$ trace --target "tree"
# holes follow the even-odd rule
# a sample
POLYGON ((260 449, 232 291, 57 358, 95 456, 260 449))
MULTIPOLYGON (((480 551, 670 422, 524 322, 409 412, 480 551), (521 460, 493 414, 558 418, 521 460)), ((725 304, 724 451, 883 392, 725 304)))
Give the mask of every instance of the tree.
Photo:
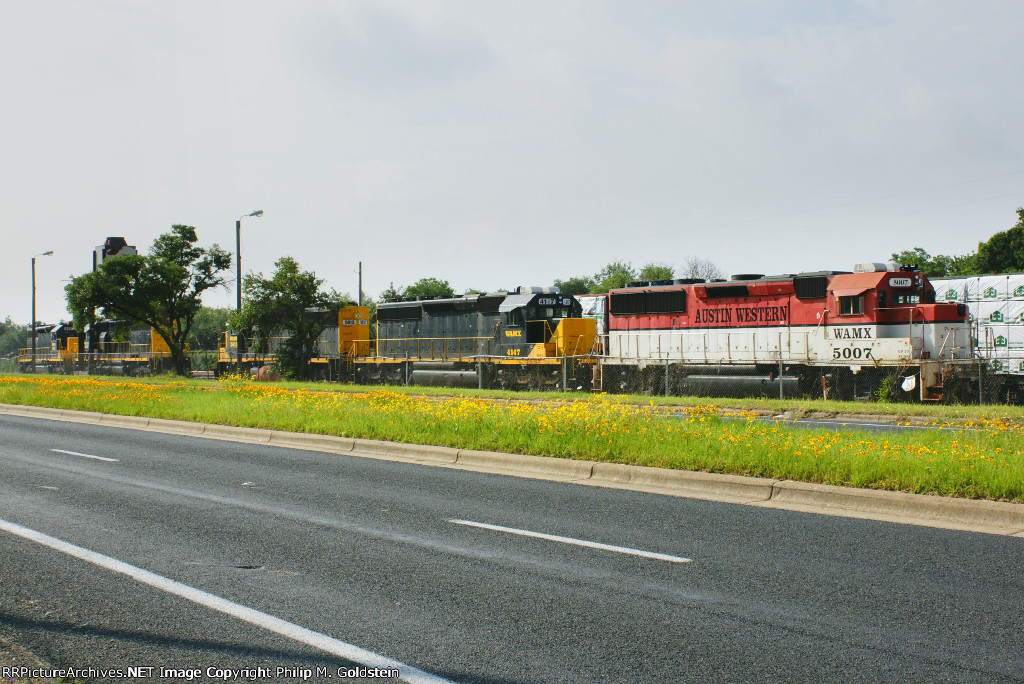
POLYGON ((196 247, 197 238, 195 227, 178 224, 156 239, 147 255, 120 255, 104 260, 94 271, 72 279, 65 289, 68 308, 74 318, 74 326, 79 331, 96 322, 98 316, 120 321, 123 327, 147 324, 163 338, 169 349, 176 374, 186 375, 188 363, 184 345, 191 333, 193 322, 201 307, 201 296, 206 290, 223 285, 226 280, 220 274, 231 266, 231 255, 215 244, 208 249, 196 247))
POLYGON ((219 308, 203 307, 198 311, 193 323, 192 332, 188 342, 191 350, 216 350, 223 333, 228 327, 233 310, 226 308, 219 308))
POLYGON ((949 261, 949 265, 947 269, 947 274, 951 276, 966 276, 983 273, 984 271, 978 270, 977 261, 977 254, 972 254, 948 257, 949 261))
POLYGON ((438 279, 432 278, 424 278, 405 288, 403 292, 403 297, 454 297, 455 293, 448 281, 438 279))
POLYGON ((400 289, 395 287, 394 282, 390 283, 389 287, 380 294, 381 301, 391 301, 404 298, 427 297, 454 297, 455 293, 448 281, 431 277, 421 279, 415 283, 400 289))
POLYGON ((646 265, 640 270, 638 280, 643 281, 649 281, 670 280, 674 278, 674 271, 672 267, 665 264, 652 262, 646 265))
POLYGON ((1024 208, 1017 208, 1018 220, 1016 225, 1008 230, 997 233, 990 238, 987 242, 979 244, 975 260, 974 267, 977 273, 1003 273, 1024 271, 1024 208))
POLYGON ((286 337, 276 352, 276 365, 283 374, 290 378, 305 379, 310 376, 310 361, 317 352, 318 339, 331 320, 337 321, 337 313, 345 298, 333 290, 322 291, 323 280, 316 277, 314 273, 301 271, 298 262, 291 257, 285 256, 275 262, 276 271, 269 280, 261 274, 248 274, 243 280, 243 307, 231 320, 232 326, 263 342, 277 336, 286 337))
POLYGON ((402 293, 395 286, 393 280, 385 290, 380 295, 380 300, 383 302, 394 301, 402 298, 402 293))
POLYGON ((907 266, 913 265, 918 267, 924 275, 930 278, 937 277, 942 277, 948 274, 952 259, 943 255, 932 256, 920 246, 913 249, 891 254, 891 259, 895 262, 907 266))
POLYGON ((560 293, 568 295, 589 294, 595 285, 595 281, 590 276, 578 276, 569 278, 566 280, 555 280, 553 285, 559 289, 560 293))
POLYGON ((591 289, 591 293, 597 294, 607 292, 612 289, 624 287, 627 283, 632 282, 637 280, 637 273, 629 262, 620 262, 616 261, 609 264, 595 274, 593 278, 595 284, 591 289))
POLYGON ((10 356, 16 354, 18 350, 31 345, 27 341, 29 338, 29 326, 16 324, 8 317, 2 322, 0 322, 0 356, 10 356))
POLYGON ((709 260, 691 256, 686 259, 681 277, 689 279, 702 279, 708 281, 725 278, 724 274, 719 267, 709 260))

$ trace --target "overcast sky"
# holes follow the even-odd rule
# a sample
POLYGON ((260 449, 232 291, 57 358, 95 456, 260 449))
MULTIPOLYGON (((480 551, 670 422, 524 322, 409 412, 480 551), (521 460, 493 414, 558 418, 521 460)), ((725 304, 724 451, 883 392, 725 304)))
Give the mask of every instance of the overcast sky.
MULTIPOLYGON (((38 318, 49 323, 65 316, 64 281, 91 268, 91 250, 109 236, 123 236, 143 252, 176 222, 196 226, 201 244, 234 249, 234 220, 258 208, 265 216, 243 219, 243 268, 271 274, 275 259, 288 254, 340 292, 356 295, 358 262, 362 261, 367 295, 434 275, 462 290, 539 285, 594 272, 612 260, 681 266, 688 256, 711 260, 727 273, 776 273, 851 268, 854 262, 886 260, 891 252, 920 246, 932 253, 961 254, 1016 222, 1016 209, 1024 204, 1024 51, 1020 44, 1024 2, 1006 1, 634 0, 284 2, 4 0, 0 31, 0 120, 2 124, 0 317, 30 320, 30 258, 49 249, 56 254, 37 259, 38 318)), ((234 306, 233 287, 206 298, 210 306, 234 306)))

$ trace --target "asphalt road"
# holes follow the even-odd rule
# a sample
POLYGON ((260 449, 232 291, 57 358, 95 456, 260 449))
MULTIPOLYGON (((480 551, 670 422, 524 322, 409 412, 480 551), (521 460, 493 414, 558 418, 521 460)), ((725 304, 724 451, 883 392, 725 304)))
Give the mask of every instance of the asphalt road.
POLYGON ((337 672, 374 663, 399 663, 406 680, 499 683, 517 682, 735 682, 1024 681, 1024 539, 815 515, 262 446, 0 415, 0 632, 56 666, 95 669, 154 667, 150 678, 80 677, 87 681, 188 681, 187 671, 160 678, 160 668, 199 669, 204 682, 208 668, 247 669, 233 681, 249 681, 254 668, 267 668, 260 681, 306 681, 346 681, 337 672))

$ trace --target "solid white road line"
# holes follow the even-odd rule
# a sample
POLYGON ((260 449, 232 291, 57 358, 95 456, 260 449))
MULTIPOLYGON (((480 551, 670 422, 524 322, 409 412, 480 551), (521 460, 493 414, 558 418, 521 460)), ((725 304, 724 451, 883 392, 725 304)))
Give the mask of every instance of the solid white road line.
POLYGON ((568 537, 553 535, 526 530, 464 520, 451 519, 447 521, 452 523, 529 537, 615 552, 631 555, 677 563, 690 563, 692 559, 625 547, 611 545, 568 537))
POLYGON ((51 452, 60 453, 108 462, 118 462, 120 459, 99 456, 87 454, 71 451, 59 449, 50 449, 51 452))
POLYGON ((453 684, 448 680, 356 646, 299 626, 281 619, 178 582, 96 552, 83 548, 5 520, 0 519, 0 529, 101 567, 127 576, 139 582, 186 599, 249 623, 369 668, 396 668, 400 671, 402 680, 413 684, 453 684))

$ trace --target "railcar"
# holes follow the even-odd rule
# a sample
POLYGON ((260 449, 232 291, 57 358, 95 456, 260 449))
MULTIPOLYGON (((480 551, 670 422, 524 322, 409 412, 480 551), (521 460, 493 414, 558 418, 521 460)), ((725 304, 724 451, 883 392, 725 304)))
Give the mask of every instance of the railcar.
MULTIPOLYGON (((173 370, 169 348, 161 336, 148 326, 136 326, 129 329, 124 340, 118 335, 121 326, 119 321, 102 319, 78 332, 68 323, 40 326, 36 328, 35 372, 72 374, 79 373, 102 375, 145 375, 173 370)), ((19 350, 19 364, 22 372, 32 372, 32 347, 19 350)))
POLYGON ((607 354, 601 359, 600 384, 605 391, 686 394, 792 396, 796 394, 850 398, 874 395, 884 388, 927 401, 952 400, 943 383, 954 378, 972 359, 972 343, 966 307, 956 303, 936 302, 934 289, 919 270, 894 264, 857 264, 852 272, 827 271, 773 276, 742 274, 725 281, 682 280, 635 283, 607 294, 607 354))
MULTIPOLYGON (((312 379, 333 381, 338 379, 339 369, 344 359, 369 355, 370 320, 368 307, 358 306, 346 306, 339 309, 335 318, 325 309, 308 309, 306 315, 320 319, 324 328, 317 341, 316 354, 310 359, 312 379)), ((255 375, 261 367, 274 364, 281 348, 291 335, 288 330, 261 340, 252 341, 230 329, 220 334, 218 341, 218 354, 215 370, 217 376, 239 369, 255 375)))
POLYGON ((20 372, 49 372, 59 363, 60 359, 53 347, 53 331, 61 327, 60 325, 46 324, 41 324, 30 330, 27 340, 27 346, 18 350, 18 362, 20 372), (33 346, 33 337, 35 341, 33 346))
POLYGON ((967 307, 976 362, 973 372, 961 376, 959 386, 960 393, 973 397, 978 402, 1024 404, 1024 274, 1011 273, 932 279, 931 283, 935 289, 937 300, 961 304, 967 307))
POLYGON ((359 383, 381 383, 462 386, 487 388, 536 389, 564 387, 589 388, 593 374, 591 357, 596 339, 596 322, 582 317, 580 304, 574 297, 562 294, 555 288, 521 287, 514 291, 464 295, 459 297, 407 299, 381 303, 377 309, 376 340, 364 342, 367 352, 345 354, 344 374, 359 383))

